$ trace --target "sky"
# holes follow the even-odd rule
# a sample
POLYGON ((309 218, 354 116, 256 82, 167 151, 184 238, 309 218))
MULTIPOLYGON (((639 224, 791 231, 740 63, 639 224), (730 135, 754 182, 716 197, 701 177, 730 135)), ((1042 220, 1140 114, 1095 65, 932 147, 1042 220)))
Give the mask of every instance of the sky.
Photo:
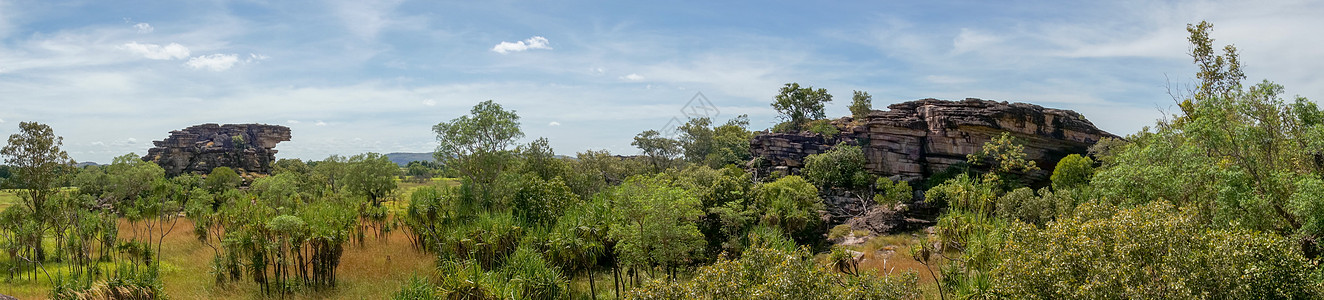
POLYGON ((709 112, 717 122, 747 114, 755 131, 771 127, 778 119, 770 104, 781 85, 792 82, 828 90, 836 99, 827 106, 828 117, 845 117, 853 90, 870 92, 876 109, 908 100, 981 98, 1076 110, 1104 130, 1121 135, 1133 133, 1174 109, 1172 96, 1191 84, 1195 70, 1188 53, 1185 25, 1210 20, 1216 45, 1236 44, 1250 82, 1270 80, 1285 86, 1287 95, 1324 99, 1323 50, 1324 1, 857 1, 415 1, 393 0, 310 1, 52 1, 0 0, 0 137, 18 132, 18 122, 33 121, 51 125, 74 160, 105 163, 130 152, 141 155, 173 130, 204 123, 266 123, 291 127, 293 140, 279 144, 277 157, 319 160, 334 154, 432 152, 437 144, 431 126, 465 115, 474 104, 490 99, 519 114, 526 141, 546 136, 558 154, 604 149, 621 154, 638 153, 630 144, 635 134, 686 118, 685 106, 700 92, 715 109, 709 112))

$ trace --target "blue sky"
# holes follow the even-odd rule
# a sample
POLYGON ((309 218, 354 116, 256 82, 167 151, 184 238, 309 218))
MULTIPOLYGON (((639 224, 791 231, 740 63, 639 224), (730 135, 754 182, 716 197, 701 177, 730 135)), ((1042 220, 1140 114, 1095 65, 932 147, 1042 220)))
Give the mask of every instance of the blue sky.
POLYGON ((463 115, 476 103, 490 99, 518 112, 528 138, 547 137, 560 155, 598 148, 626 154, 637 152, 628 144, 637 132, 664 127, 698 91, 718 107, 720 121, 747 113, 755 130, 770 127, 777 119, 769 104, 781 84, 794 82, 828 89, 837 100, 828 105, 828 116, 845 116, 852 89, 872 93, 875 107, 921 98, 960 99, 968 97, 1030 103, 1079 111, 1105 130, 1125 135, 1148 125, 1173 106, 1168 89, 1179 90, 1194 77, 1185 40, 1185 23, 1213 21, 1216 42, 1238 45, 1250 81, 1268 79, 1286 86, 1288 96, 1324 97, 1324 62, 1318 49, 1324 49, 1324 3, 1312 1, 1061 1, 680 2, 324 1, 48 1, 0 0, 0 137, 14 133, 20 120, 51 124, 75 160, 103 162, 130 152, 141 154, 170 131, 201 123, 269 123, 292 127, 294 140, 279 144, 280 158, 322 159, 331 154, 430 152, 436 145, 431 125, 463 115))

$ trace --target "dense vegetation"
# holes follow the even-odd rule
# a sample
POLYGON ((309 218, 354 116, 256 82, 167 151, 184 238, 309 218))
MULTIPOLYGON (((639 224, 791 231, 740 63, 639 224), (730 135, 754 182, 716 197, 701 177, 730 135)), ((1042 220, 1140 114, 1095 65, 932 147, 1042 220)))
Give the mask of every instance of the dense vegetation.
MULTIPOLYGON (((167 177, 160 167, 130 152, 109 165, 74 168, 53 128, 25 121, 1 151, 0 181, 20 196, 0 213, 0 265, 6 283, 46 281, 52 298, 165 298, 162 254, 167 235, 185 230, 211 251, 209 287, 257 286, 259 296, 285 297, 335 290, 345 251, 404 235, 413 251, 435 257, 435 272, 417 275, 405 285, 388 287, 397 299, 558 299, 562 298, 703 299, 888 299, 949 298, 1075 299, 1188 298, 1237 299, 1324 298, 1324 270, 1319 269, 1318 239, 1324 228, 1324 113, 1306 99, 1281 100, 1282 87, 1266 81, 1245 88, 1235 47, 1216 55, 1206 22, 1188 27, 1199 84, 1174 115, 1124 139, 1102 141, 1087 155, 1070 155, 1057 163, 1049 178, 1034 178, 1036 167, 1012 134, 995 137, 958 169, 935 175, 930 184, 901 181, 868 173, 862 147, 846 143, 807 158, 802 172, 758 177, 739 167, 751 160, 749 121, 744 115, 720 124, 706 118, 692 119, 671 138, 650 129, 632 140, 644 155, 628 157, 595 150, 559 157, 542 137, 521 145, 520 115, 491 100, 477 104, 468 114, 433 126, 439 145, 433 162, 414 162, 402 168, 376 153, 309 161, 280 159, 271 174, 250 174, 220 166, 208 174, 167 177), (909 269, 861 267, 855 249, 831 243, 847 236, 863 236, 824 217, 824 196, 855 196, 870 206, 892 207, 922 200, 943 208, 930 233, 916 233, 906 248, 891 249, 920 265, 909 269), (458 184, 429 184, 438 176, 455 178, 458 184), (1037 191, 1027 187, 1035 180, 1051 183, 1037 191), (420 186, 402 192, 402 181, 420 186)), ((791 84, 784 86, 772 104, 786 119, 772 130, 835 134, 836 128, 824 120, 823 106, 833 98, 826 90, 791 84)), ((850 107, 855 120, 867 119, 873 96, 856 90, 850 107)))

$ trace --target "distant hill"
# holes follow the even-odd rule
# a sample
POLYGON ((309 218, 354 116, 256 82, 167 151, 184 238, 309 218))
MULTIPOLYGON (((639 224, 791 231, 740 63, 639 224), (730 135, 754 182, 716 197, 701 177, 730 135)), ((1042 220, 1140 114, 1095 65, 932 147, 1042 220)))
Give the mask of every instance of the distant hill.
POLYGON ((388 159, 402 167, 413 161, 434 161, 433 153, 389 153, 385 155, 388 159))
POLYGON ((99 164, 95 162, 78 162, 80 163, 76 163, 75 166, 76 167, 80 168, 90 166, 99 166, 99 164))

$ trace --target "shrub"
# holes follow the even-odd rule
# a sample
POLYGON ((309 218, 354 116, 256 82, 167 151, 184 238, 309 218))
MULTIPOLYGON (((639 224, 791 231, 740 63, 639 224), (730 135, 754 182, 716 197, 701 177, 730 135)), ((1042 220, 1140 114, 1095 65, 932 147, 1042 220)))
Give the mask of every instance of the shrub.
POLYGON ((799 249, 791 251, 761 247, 757 247, 746 251, 738 260, 722 259, 712 265, 700 267, 691 280, 667 282, 655 280, 633 290, 626 295, 626 299, 920 299, 917 287, 918 278, 913 272, 884 277, 873 274, 849 275, 831 271, 816 263, 806 250, 799 249))
POLYGON ((1011 298, 1062 299, 1192 299, 1260 299, 1317 298, 1321 296, 1310 282, 1311 263, 1285 237, 1242 229, 1211 229, 1202 225, 1188 209, 1179 210, 1165 201, 1156 201, 1139 207, 1119 210, 1090 203, 1081 206, 1073 217, 1056 221, 1041 231, 1027 225, 1014 225, 1009 228, 1002 262, 993 281, 998 294, 1011 298))
POLYGON ((810 155, 805 158, 805 166, 802 172, 806 179, 825 189, 836 188, 854 189, 867 187, 870 182, 870 175, 864 170, 867 160, 861 147, 842 143, 823 153, 810 155))

